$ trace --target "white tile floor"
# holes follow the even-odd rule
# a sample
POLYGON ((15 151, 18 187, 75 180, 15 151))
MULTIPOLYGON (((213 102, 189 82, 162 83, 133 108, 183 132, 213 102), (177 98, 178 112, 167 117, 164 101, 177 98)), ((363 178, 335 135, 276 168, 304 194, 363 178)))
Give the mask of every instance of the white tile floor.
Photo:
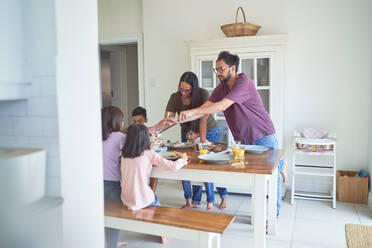
MULTIPOLYGON (((346 223, 351 223, 367 225, 372 225, 372 215, 366 205, 348 204, 337 202, 337 209, 332 209, 330 202, 303 200, 297 200, 293 206, 289 202, 289 193, 287 192, 286 198, 282 203, 278 225, 278 230, 275 236, 267 235, 267 248, 318 248, 333 247, 338 248, 347 247, 344 228, 346 223)), ((236 219, 230 226, 222 236, 221 246, 231 248, 248 247, 252 247, 253 243, 253 235, 252 226, 246 224, 250 223, 251 201, 249 196, 243 195, 231 194, 228 198, 228 208, 224 211, 218 210, 219 198, 217 194, 214 212, 235 215, 236 219)), ((119 240, 129 242, 129 248, 171 247, 184 248, 198 247, 197 243, 173 239, 168 238, 166 245, 161 245, 159 237, 131 232, 121 231, 119 240)), ((182 187, 180 182, 173 181, 159 182, 158 188, 156 192, 162 205, 176 207, 183 207, 184 201, 182 187)), ((200 211, 206 211, 205 194, 203 192, 203 205, 200 211)))

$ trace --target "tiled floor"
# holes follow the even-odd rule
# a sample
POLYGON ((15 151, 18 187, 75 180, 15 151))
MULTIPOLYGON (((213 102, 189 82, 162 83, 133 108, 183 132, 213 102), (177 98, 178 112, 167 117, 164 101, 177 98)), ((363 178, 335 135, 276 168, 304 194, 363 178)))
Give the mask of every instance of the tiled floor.
MULTIPOLYGON (((289 194, 287 193, 286 198, 282 203, 278 225, 278 230, 275 236, 267 235, 267 247, 272 248, 319 248, 332 247, 339 248, 346 247, 345 231, 344 230, 346 223, 353 223, 367 225, 372 225, 372 215, 366 205, 348 204, 337 202, 337 209, 332 209, 330 202, 302 200, 297 200, 293 206, 289 202, 289 194)), ((236 215, 236 219, 222 236, 221 246, 231 248, 248 247, 252 247, 253 243, 253 235, 252 226, 246 224, 250 223, 251 201, 249 196, 243 195, 231 194, 228 198, 228 208, 224 211, 218 210, 219 198, 217 195, 214 212, 236 215)), ((129 248, 139 248, 166 247, 187 248, 198 247, 197 243, 173 239, 168 238, 167 243, 162 245, 159 237, 131 232, 121 231, 119 240, 129 242, 129 248)), ((160 182, 156 192, 162 205, 176 207, 181 207, 184 203, 183 192, 180 182, 172 181, 160 182)), ((203 192, 203 205, 200 211, 206 211, 205 194, 203 192)))

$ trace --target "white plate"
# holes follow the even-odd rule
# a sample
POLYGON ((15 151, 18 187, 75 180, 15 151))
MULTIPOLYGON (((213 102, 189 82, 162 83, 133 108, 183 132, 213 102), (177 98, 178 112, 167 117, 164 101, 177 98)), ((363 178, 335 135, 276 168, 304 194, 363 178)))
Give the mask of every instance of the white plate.
POLYGON ((176 160, 180 157, 178 155, 174 157, 171 157, 168 155, 175 154, 174 152, 161 152, 163 153, 159 153, 162 157, 167 159, 170 160, 176 160))
POLYGON ((198 159, 205 161, 206 163, 219 164, 225 164, 232 160, 233 159, 233 155, 231 154, 206 154, 204 155, 199 155, 198 159))
POLYGON ((193 144, 188 142, 185 142, 181 143, 168 143, 164 145, 168 147, 168 148, 175 149, 182 149, 189 148, 193 147, 193 144))
POLYGON ((245 150, 249 153, 262 153, 270 149, 269 147, 258 145, 245 145, 245 150))

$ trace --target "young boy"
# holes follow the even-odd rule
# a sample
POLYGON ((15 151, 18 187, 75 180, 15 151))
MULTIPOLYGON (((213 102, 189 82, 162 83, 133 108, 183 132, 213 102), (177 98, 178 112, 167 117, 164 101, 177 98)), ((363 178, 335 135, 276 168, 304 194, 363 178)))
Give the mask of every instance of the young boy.
POLYGON ((197 126, 196 126, 192 128, 189 124, 185 129, 186 138, 188 142, 191 142, 195 144, 199 144, 200 142, 200 134, 197 126))
MULTIPOLYGON (((137 106, 132 112, 132 124, 141 124, 145 125, 147 122, 147 113, 146 109, 140 106, 137 106)), ((123 133, 127 134, 128 130, 128 127, 123 130, 123 133)))

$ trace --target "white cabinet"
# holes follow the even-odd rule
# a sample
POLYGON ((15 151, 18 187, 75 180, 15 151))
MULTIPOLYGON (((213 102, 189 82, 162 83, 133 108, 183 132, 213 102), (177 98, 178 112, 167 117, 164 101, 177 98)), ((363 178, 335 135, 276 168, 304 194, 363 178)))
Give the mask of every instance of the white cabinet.
MULTIPOLYGON (((282 147, 282 136, 283 130, 282 126, 283 120, 283 79, 284 57, 284 50, 286 39, 286 35, 265 35, 261 36, 254 36, 227 38, 213 40, 199 41, 188 41, 186 42, 190 49, 191 61, 191 70, 198 75, 200 87, 207 89, 210 94, 220 82, 213 70, 215 66, 218 55, 221 51, 228 51, 233 54, 237 54, 240 58, 240 62, 238 72, 243 72, 249 76, 254 82, 266 109, 269 113, 274 124, 280 148, 282 147)), ((223 113, 215 113, 215 117, 222 133, 221 141, 231 145, 233 138, 227 126, 223 113)))
POLYGON ((0 11, 0 28, 2 32, 0 42, 1 49, 0 72, 0 101, 5 100, 13 100, 26 99, 28 91, 29 85, 26 81, 25 71, 26 69, 26 61, 25 42, 30 42, 24 38, 25 27, 25 22, 23 14, 25 11, 23 1, 17 0, 7 0, 2 2, 2 5, 0 11))
MULTIPOLYGON (((328 201, 332 201, 332 207, 336 209, 336 143, 335 139, 314 139, 295 137, 294 142, 293 162, 292 171, 292 183, 291 204, 293 204, 295 198, 328 201), (327 193, 312 192, 300 190, 302 189, 297 186, 297 182, 300 177, 310 177, 316 179, 313 177, 321 177, 328 178, 330 186, 327 193)), ((313 189, 315 186, 313 182, 313 189)))

